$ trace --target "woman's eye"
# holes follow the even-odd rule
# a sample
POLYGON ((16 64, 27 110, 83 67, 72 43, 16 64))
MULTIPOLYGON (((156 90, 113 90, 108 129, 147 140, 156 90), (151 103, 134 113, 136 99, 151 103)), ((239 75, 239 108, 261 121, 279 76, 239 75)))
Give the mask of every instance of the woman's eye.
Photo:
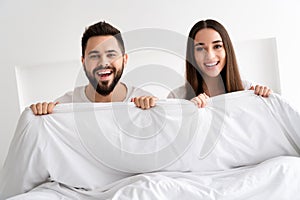
POLYGON ((215 49, 219 49, 223 47, 222 45, 215 45, 214 49, 215 47, 215 49))
POLYGON ((203 51, 205 49, 202 47, 196 47, 196 51, 203 51))

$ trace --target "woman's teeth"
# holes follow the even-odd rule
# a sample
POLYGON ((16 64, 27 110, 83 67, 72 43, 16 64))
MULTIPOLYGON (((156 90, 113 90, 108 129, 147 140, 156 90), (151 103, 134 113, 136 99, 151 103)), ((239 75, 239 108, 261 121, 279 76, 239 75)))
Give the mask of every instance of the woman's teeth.
POLYGON ((205 66, 210 67, 216 66, 218 63, 219 62, 215 62, 213 63, 205 63, 205 66))

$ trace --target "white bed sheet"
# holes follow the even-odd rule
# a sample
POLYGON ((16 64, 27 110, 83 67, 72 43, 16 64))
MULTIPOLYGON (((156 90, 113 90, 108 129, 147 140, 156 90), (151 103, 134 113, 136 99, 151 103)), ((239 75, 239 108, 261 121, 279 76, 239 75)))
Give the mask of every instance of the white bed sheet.
POLYGON ((162 199, 181 199, 180 194, 189 199, 205 198, 210 199, 265 199, 271 194, 276 199, 283 199, 296 194, 300 187, 299 178, 299 158, 282 156, 299 156, 300 132, 300 115, 283 99, 275 94, 268 98, 257 97, 252 91, 244 91, 213 97, 205 109, 197 109, 192 103, 182 100, 159 101, 155 108, 145 111, 135 108, 133 104, 118 103, 98 104, 68 104, 57 106, 54 114, 39 117, 33 116, 30 110, 25 110, 20 119, 3 169, 0 175, 0 199, 27 192, 12 199, 143 199, 157 198, 162 199))
POLYGON ((195 200, 203 199, 210 200, 234 200, 238 199, 249 200, 262 200, 266 199, 283 200, 300 199, 299 194, 300 178, 300 158, 284 156, 271 159, 257 165, 238 168, 215 172, 164 172, 148 173, 137 175, 122 179, 106 186, 95 190, 84 191, 80 189, 70 188, 56 182, 48 182, 36 187, 33 191, 10 198, 8 200, 78 200, 76 199, 95 200, 103 199, 120 200, 151 200, 155 199, 166 200, 184 199, 195 200))

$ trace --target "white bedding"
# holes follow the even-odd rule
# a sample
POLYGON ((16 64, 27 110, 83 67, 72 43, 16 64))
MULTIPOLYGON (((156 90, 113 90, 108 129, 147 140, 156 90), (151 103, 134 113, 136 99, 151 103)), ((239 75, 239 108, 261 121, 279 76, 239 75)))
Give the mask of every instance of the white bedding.
POLYGON ((58 105, 53 114, 39 117, 33 116, 30 110, 25 110, 20 118, 4 167, 0 175, 0 200, 16 195, 13 199, 206 199, 297 199, 300 183, 300 158, 290 156, 299 156, 300 140, 300 115, 285 100, 275 94, 268 98, 257 97, 252 90, 227 94, 212 98, 207 107, 203 109, 197 109, 190 101, 178 100, 159 101, 156 107, 146 111, 138 109, 131 103, 65 104, 58 105))

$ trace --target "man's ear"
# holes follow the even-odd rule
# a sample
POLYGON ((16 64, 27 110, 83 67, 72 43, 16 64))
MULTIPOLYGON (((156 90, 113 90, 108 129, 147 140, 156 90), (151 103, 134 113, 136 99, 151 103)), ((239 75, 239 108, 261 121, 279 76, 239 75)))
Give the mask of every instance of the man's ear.
POLYGON ((124 54, 123 56, 124 64, 125 66, 127 64, 128 56, 128 54, 124 54))

